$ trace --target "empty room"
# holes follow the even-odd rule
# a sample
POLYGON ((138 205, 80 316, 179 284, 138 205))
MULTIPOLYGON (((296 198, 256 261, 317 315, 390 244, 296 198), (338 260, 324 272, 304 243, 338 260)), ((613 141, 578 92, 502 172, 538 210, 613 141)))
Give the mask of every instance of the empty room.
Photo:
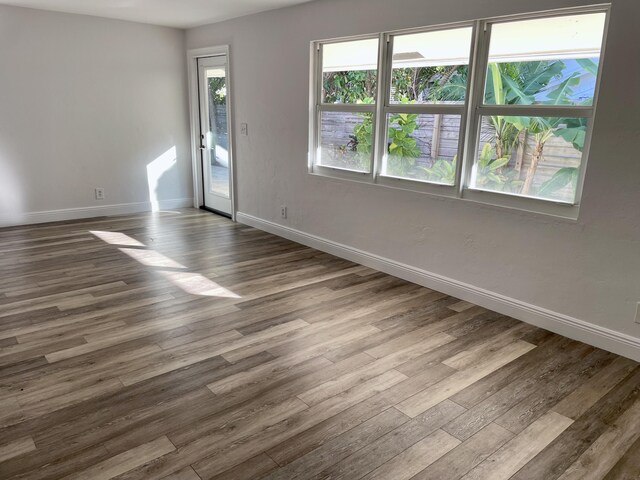
POLYGON ((0 479, 347 480, 640 480, 640 1, 634 0, 179 0, 0 0, 0 479))

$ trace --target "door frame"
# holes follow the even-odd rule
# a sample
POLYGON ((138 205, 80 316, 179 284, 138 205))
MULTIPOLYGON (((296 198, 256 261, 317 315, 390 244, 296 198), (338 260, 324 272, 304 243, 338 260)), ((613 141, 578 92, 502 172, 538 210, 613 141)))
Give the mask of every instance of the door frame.
POLYGON ((229 45, 220 45, 202 48, 187 50, 188 76, 188 87, 190 122, 191 150, 193 181, 193 207, 198 208, 204 205, 203 177, 200 148, 200 110, 197 62, 199 58, 226 55, 227 63, 227 90, 229 146, 228 150, 229 160, 229 173, 231 177, 230 186, 231 212, 232 220, 236 222, 236 208, 235 193, 236 189, 235 166, 235 138, 233 125, 233 93, 231 71, 231 61, 229 45))

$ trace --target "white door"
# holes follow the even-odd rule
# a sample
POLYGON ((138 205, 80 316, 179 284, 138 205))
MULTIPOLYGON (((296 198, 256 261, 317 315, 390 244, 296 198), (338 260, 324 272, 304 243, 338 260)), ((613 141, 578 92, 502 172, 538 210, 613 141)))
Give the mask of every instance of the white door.
POLYGON ((233 170, 231 154, 230 120, 228 96, 229 90, 228 82, 227 55, 201 58, 197 59, 198 67, 199 105, 200 115, 200 144, 203 186, 203 207, 232 217, 232 174, 233 170))

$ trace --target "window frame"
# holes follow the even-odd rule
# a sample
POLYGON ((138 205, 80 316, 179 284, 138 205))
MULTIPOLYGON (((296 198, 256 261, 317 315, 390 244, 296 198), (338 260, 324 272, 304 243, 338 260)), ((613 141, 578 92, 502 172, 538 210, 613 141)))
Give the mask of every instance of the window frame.
POLYGON ((312 130, 310 146, 309 165, 310 172, 339 178, 372 182, 376 155, 375 144, 376 146, 377 103, 373 105, 365 104, 331 104, 322 102, 323 69, 322 46, 328 44, 371 39, 378 39, 376 94, 376 102, 378 101, 380 90, 380 80, 381 34, 344 37, 327 40, 312 42, 312 71, 314 72, 312 80, 312 110, 311 122, 312 130), (372 134, 372 143, 373 147, 370 162, 370 172, 364 172, 332 166, 322 165, 316 161, 320 151, 321 131, 322 124, 321 117, 323 112, 373 113, 374 130, 372 134))
POLYGON ((610 3, 589 6, 573 7, 422 27, 383 32, 378 34, 353 36, 311 42, 310 90, 310 128, 308 168, 310 174, 368 183, 478 203, 575 220, 579 213, 600 89, 610 15, 610 3), (485 105, 484 100, 492 24, 584 14, 604 13, 605 17, 598 69, 592 106, 523 105, 485 105), (489 191, 470 187, 471 175, 477 153, 482 117, 488 115, 516 115, 587 118, 588 122, 576 189, 575 199, 573 203, 502 192, 489 191), (378 53, 376 102, 372 109, 374 117, 373 148, 370 172, 360 172, 319 165, 315 160, 319 151, 320 131, 320 116, 322 111, 372 111, 361 105, 338 104, 336 108, 320 103, 322 92, 322 44, 379 37, 378 53), (393 38, 401 35, 472 27, 468 74, 467 90, 464 105, 428 104, 399 105, 390 103, 392 68, 393 38), (392 176, 382 175, 383 156, 387 155, 386 147, 388 132, 387 117, 388 113, 453 114, 461 116, 455 183, 450 185, 392 176))
POLYGON ((465 128, 469 102, 475 44, 474 40, 477 21, 467 21, 448 24, 401 30, 384 33, 383 78, 382 100, 379 104, 379 113, 376 117, 382 119, 377 126, 379 143, 376 156, 377 166, 375 173, 375 182, 382 185, 445 196, 458 197, 457 186, 461 177, 465 139, 465 128), (466 88, 465 101, 459 105, 436 104, 420 104, 404 105, 391 103, 391 86, 393 66, 393 50, 394 38, 397 36, 458 29, 471 28, 471 39, 469 47, 468 80, 466 88), (460 115, 460 123, 457 155, 458 159, 454 184, 450 185, 387 175, 382 175, 382 166, 387 153, 388 132, 387 115, 395 113, 436 114, 460 115))

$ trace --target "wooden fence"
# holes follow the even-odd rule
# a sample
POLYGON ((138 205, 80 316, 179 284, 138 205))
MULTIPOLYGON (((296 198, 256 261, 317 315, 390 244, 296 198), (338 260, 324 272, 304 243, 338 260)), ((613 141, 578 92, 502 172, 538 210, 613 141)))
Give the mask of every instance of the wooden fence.
MULTIPOLYGON (((458 143, 460 132, 460 117, 456 115, 418 115, 418 128, 411 134, 416 140, 422 154, 418 161, 421 165, 430 166, 436 159, 445 159, 450 160, 457 155, 458 143)), ((572 145, 561 138, 555 136, 545 143, 543 160, 539 163, 533 183, 534 190, 550 178, 561 168, 579 166, 581 159, 581 152, 574 149, 572 145)), ((323 112, 321 124, 321 137, 323 146, 346 147, 353 144, 354 128, 363 121, 362 115, 342 112, 323 112)), ((535 146, 535 138, 529 134, 523 143, 524 148, 520 148, 513 152, 509 167, 520 171, 523 179, 531 162, 531 155, 535 146)), ((481 129, 481 146, 485 143, 493 143, 493 130, 489 122, 483 122, 481 129)))

